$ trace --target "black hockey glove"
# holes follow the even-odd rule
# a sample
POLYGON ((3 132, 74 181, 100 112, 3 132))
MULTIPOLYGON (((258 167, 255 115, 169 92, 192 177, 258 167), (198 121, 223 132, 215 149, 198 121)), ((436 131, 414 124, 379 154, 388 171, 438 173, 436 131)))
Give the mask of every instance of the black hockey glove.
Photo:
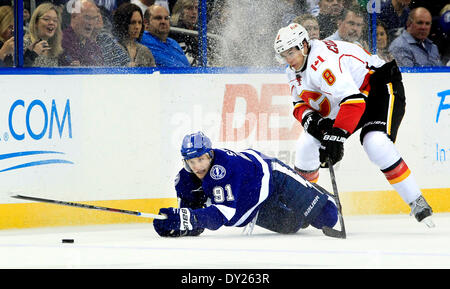
POLYGON ((205 207, 205 204, 207 200, 207 197, 203 190, 201 186, 200 187, 191 191, 190 194, 185 194, 180 198, 181 200, 180 207, 186 207, 192 209, 197 209, 205 207))
POLYGON ((348 132, 334 126, 331 130, 324 135, 321 144, 320 153, 320 157, 321 167, 324 168, 328 167, 327 159, 329 159, 333 165, 340 161, 343 157, 344 153, 344 143, 349 135, 348 132))
POLYGON ((320 141, 322 141, 325 132, 330 131, 333 125, 334 121, 330 119, 321 117, 319 113, 313 111, 308 113, 307 113, 303 119, 302 120, 302 125, 305 131, 306 131, 315 138, 320 141))
POLYGON ((191 209, 187 208, 163 208, 159 210, 159 214, 167 216, 167 219, 162 220, 158 219, 154 219, 153 223, 155 231, 162 237, 170 237, 193 236, 199 235, 203 232, 204 228, 199 227, 197 224, 196 218, 191 209))

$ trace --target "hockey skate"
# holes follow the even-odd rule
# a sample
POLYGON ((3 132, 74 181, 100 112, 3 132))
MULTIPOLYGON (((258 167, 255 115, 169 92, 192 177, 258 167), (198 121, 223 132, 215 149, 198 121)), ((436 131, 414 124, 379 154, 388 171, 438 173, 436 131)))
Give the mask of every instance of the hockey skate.
POLYGON ((423 196, 419 196, 416 200, 408 204, 411 208, 411 212, 410 215, 414 215, 418 222, 422 222, 426 224, 427 226, 431 228, 435 227, 435 225, 431 217, 432 213, 432 209, 426 201, 424 197, 423 196))

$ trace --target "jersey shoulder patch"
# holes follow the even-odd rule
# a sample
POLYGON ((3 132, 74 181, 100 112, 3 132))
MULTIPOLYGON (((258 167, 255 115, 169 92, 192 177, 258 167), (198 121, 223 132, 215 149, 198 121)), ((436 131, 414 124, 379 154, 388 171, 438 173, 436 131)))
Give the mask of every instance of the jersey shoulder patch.
POLYGON ((226 175, 226 170, 224 166, 216 164, 215 166, 214 164, 210 170, 210 175, 213 180, 218 180, 223 179, 226 175))

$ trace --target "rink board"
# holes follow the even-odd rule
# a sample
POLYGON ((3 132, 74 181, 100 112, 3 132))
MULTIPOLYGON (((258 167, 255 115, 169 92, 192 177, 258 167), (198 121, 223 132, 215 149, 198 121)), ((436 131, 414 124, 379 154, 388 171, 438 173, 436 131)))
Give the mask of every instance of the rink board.
MULTIPOLYGON (((174 178, 181 166, 179 147, 182 137, 189 132, 202 130, 213 140, 214 146, 242 150, 250 147, 279 158, 292 166, 295 159, 295 144, 303 128, 291 117, 292 105, 285 75, 277 73, 175 74, 153 74, 55 75, 3 75, 0 81, 4 94, 0 101, 0 206, 0 228, 118 223, 145 221, 138 218, 109 213, 20 201, 10 198, 11 193, 68 201, 76 201, 94 204, 109 204, 122 209, 139 210, 156 213, 159 207, 175 205, 174 178)), ((448 73, 403 73, 407 97, 407 111, 398 135, 396 146, 411 170, 416 180, 436 212, 450 212, 450 91, 448 73)), ((409 208, 392 189, 378 169, 368 160, 359 142, 359 132, 347 140, 344 159, 335 169, 345 215, 408 213, 409 208)), ((321 168, 319 184, 332 192, 328 171, 321 168)))

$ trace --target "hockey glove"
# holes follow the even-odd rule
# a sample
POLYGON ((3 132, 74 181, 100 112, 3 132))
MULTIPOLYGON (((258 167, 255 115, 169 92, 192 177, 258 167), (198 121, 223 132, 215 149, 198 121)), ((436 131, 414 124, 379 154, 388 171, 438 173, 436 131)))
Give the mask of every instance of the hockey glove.
POLYGON ((333 166, 343 158, 344 152, 344 143, 349 135, 347 132, 342 129, 335 127, 333 127, 330 132, 326 133, 323 137, 321 144, 320 153, 320 160, 322 168, 328 167, 327 160, 329 158, 333 166))
POLYGON ((180 201, 181 199, 180 207, 187 207, 193 209, 197 209, 202 208, 204 207, 207 200, 207 197, 203 190, 201 186, 197 189, 191 190, 192 191, 188 194, 186 193, 181 196, 180 201))
POLYGON ((326 132, 331 130, 333 125, 334 121, 330 119, 321 117, 317 112, 313 111, 308 113, 307 113, 303 119, 302 120, 302 125, 305 131, 306 131, 315 138, 320 141, 322 141, 323 137, 326 132))
POLYGON ((168 216, 165 220, 154 219, 153 223, 155 230, 160 236, 167 237, 194 236, 202 233, 204 229, 197 226, 197 223, 191 209, 187 208, 163 208, 159 210, 159 214, 168 216))

